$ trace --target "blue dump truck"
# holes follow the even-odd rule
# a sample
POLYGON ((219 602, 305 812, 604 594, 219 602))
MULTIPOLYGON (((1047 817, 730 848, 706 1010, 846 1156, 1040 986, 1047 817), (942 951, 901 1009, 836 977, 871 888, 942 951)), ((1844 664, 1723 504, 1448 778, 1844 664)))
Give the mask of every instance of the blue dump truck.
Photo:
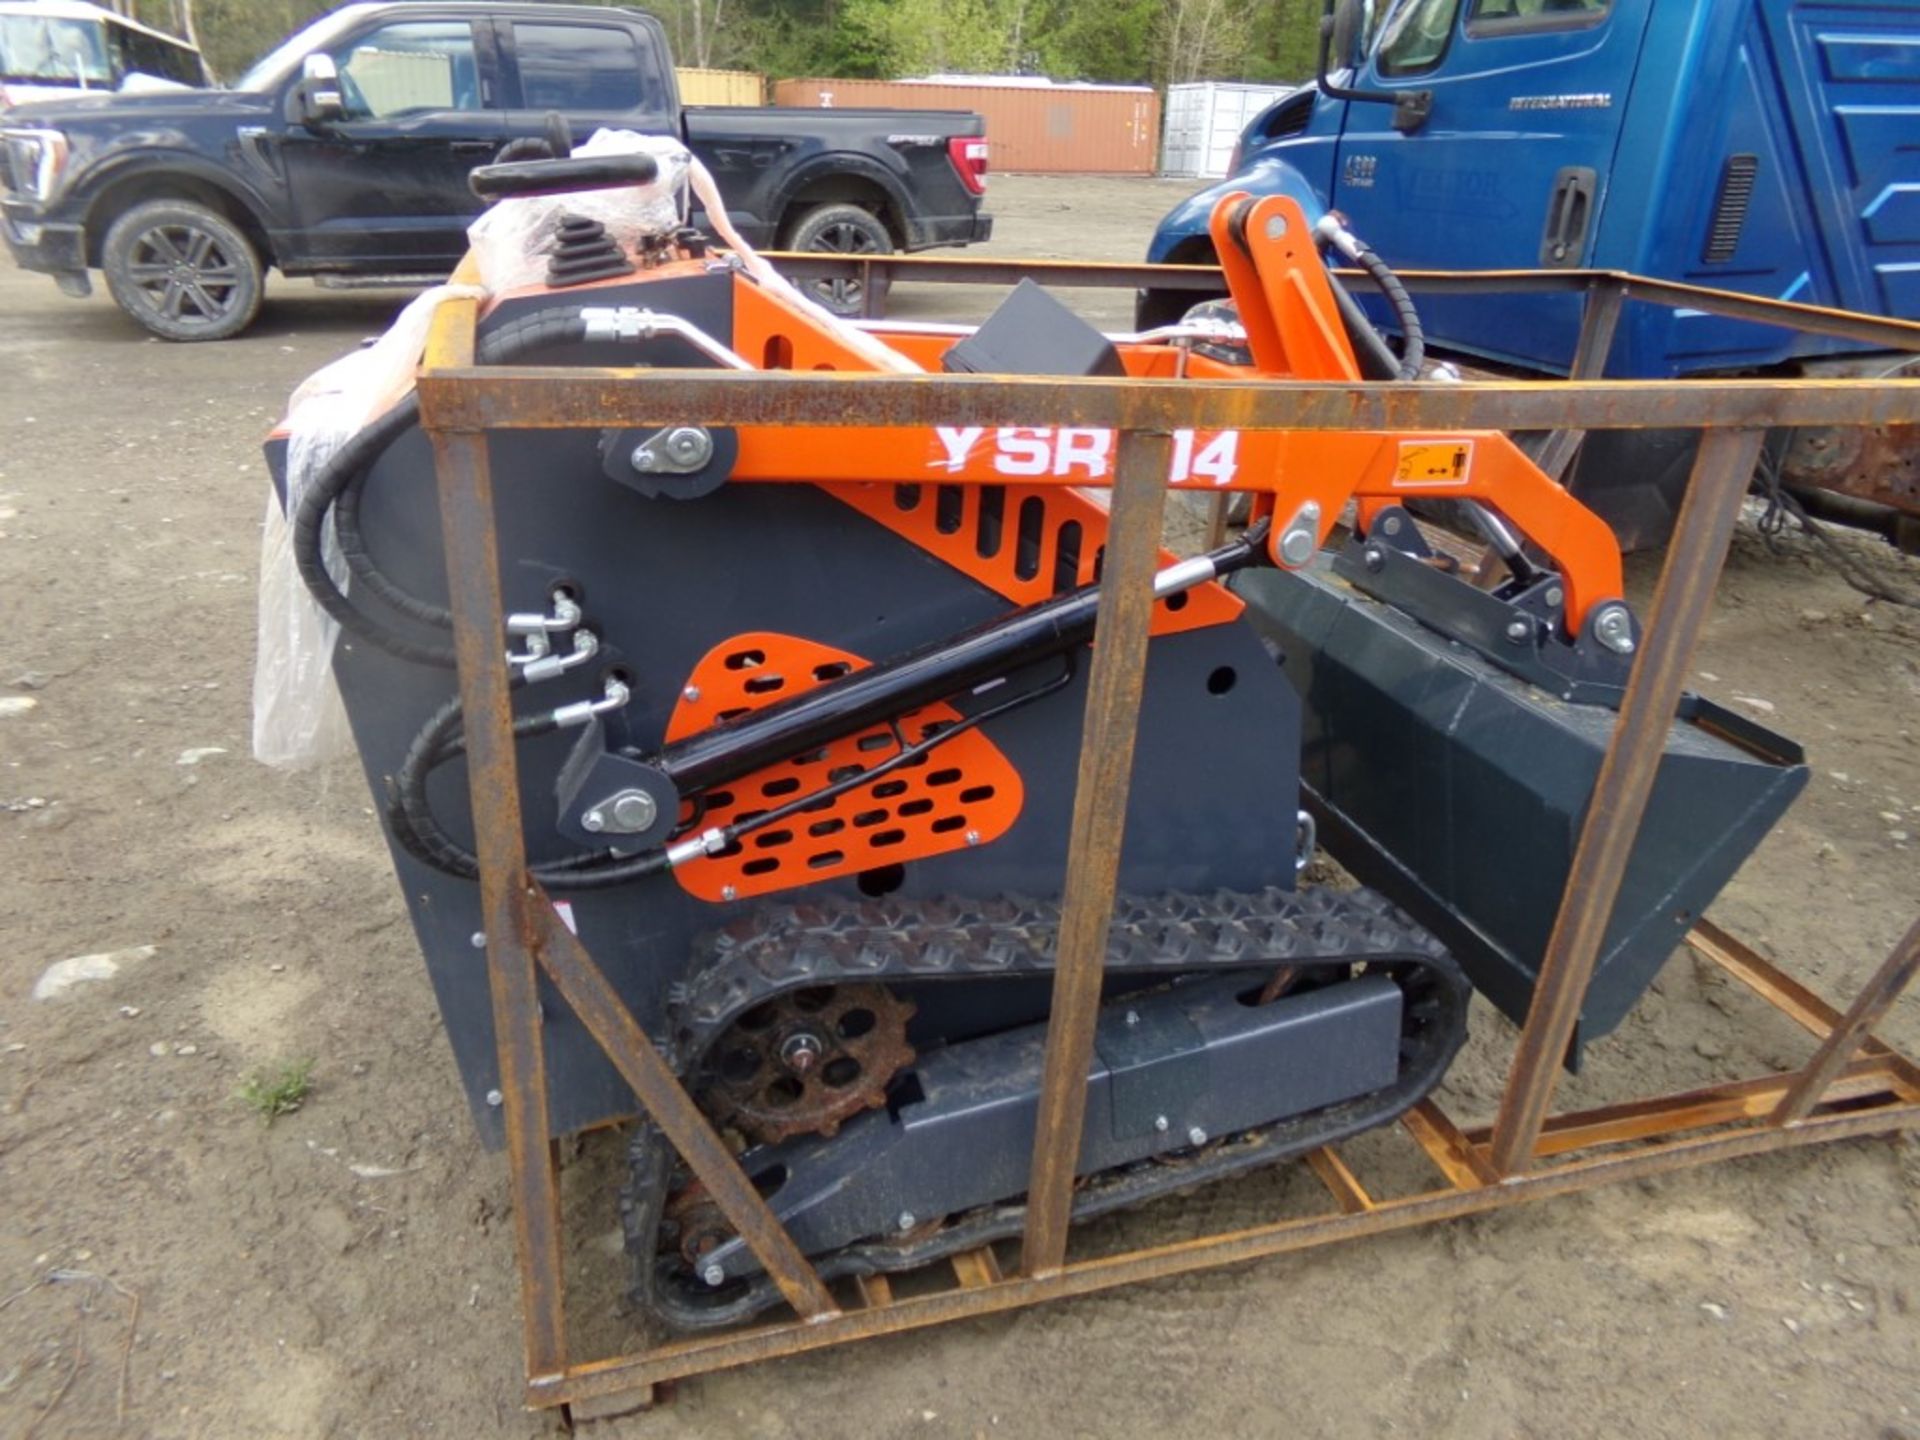
MULTIPOLYGON (((1232 176, 1178 206, 1160 223, 1148 255, 1153 262, 1211 263, 1206 221, 1216 197, 1232 190, 1291 193, 1313 211, 1336 208, 1383 259, 1400 269, 1596 268, 1622 270, 1791 301, 1920 319, 1920 0, 1343 0, 1328 7, 1321 81, 1284 96, 1247 126, 1232 176)), ((1684 310, 1628 305, 1609 359, 1608 376, 1654 378, 1709 373, 1882 373, 1920 358, 1865 354, 1845 342, 1684 310)), ((1581 323, 1579 296, 1421 296, 1428 342, 1499 368, 1565 374, 1581 323)), ((1908 512, 1897 526, 1914 539, 1920 513, 1920 431, 1891 426, 1892 433, 1795 437, 1779 457, 1789 473, 1908 512)), ((1690 436, 1620 433, 1588 443, 1572 484, 1627 531, 1657 525, 1686 471, 1690 436), (1628 474, 1638 495, 1596 493, 1628 474)), ((1139 297, 1142 328, 1174 319, 1196 300, 1192 292, 1148 291, 1139 297)))

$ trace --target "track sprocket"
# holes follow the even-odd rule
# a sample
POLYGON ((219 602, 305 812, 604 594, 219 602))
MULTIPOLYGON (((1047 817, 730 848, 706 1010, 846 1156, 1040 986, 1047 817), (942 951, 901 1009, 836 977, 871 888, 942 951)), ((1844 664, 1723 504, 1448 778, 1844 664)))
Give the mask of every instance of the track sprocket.
POLYGON ((883 1107, 891 1079, 915 1058, 906 1038, 906 1025, 917 1007, 894 997, 882 984, 851 983, 803 988, 775 997, 740 1015, 715 1047, 702 1100, 716 1124, 737 1129, 752 1142, 773 1143, 805 1134, 835 1135, 843 1122, 864 1109, 883 1107))

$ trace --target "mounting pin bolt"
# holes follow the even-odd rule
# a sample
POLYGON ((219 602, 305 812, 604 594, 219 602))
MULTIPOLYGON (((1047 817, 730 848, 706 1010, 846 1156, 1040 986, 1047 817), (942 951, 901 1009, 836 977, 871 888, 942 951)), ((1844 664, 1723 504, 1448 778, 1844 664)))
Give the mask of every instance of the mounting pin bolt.
POLYGON ((976 830, 968 830, 965 834, 965 842, 969 847, 978 846, 981 842, 980 833, 976 830))
POLYGON ((722 1267, 717 1263, 708 1265, 702 1272, 702 1278, 708 1286, 717 1288, 725 1282, 725 1273, 722 1267))
POLYGON ((1382 520, 1381 529, 1386 535, 1395 535, 1400 531, 1402 523, 1400 517, 1396 515, 1388 515, 1382 520))
POLYGON ((737 889, 732 885, 726 885, 722 887, 721 894, 722 899, 726 901, 734 901, 737 897, 737 889))
POLYGON ((605 817, 599 809, 594 809, 586 812, 582 818, 582 827, 591 832, 601 832, 605 826, 605 817))
POLYGON ((612 811, 615 822, 628 832, 640 832, 651 826, 657 817, 658 807, 652 797, 642 792, 629 790, 617 795, 612 802, 612 811))
POLYGON ((1170 1123, 1168 1117, 1164 1115, 1160 1115, 1155 1118, 1154 1123, 1154 1128, 1156 1132, 1164 1133, 1168 1131, 1170 1127, 1170 1123))
POLYGON ((1317 502, 1309 501, 1302 505, 1289 522, 1279 541, 1278 549, 1281 558, 1287 565, 1297 567, 1307 564, 1317 551, 1319 542, 1318 530, 1321 511, 1317 502))
POLYGON ((689 685, 682 692, 684 700, 690 703, 699 701, 701 692, 697 687, 689 685))
POLYGON ((679 427, 668 432, 664 441, 666 452, 673 462, 688 469, 698 468, 711 458, 713 451, 712 438, 707 431, 696 427, 679 427))
POLYGON ((1625 606, 1616 603, 1603 608, 1593 620, 1593 631, 1600 644, 1614 653, 1628 655, 1634 652, 1635 646, 1630 615, 1625 606))
POLYGON ((1364 552, 1363 556, 1365 567, 1370 573, 1379 573, 1384 569, 1385 561, 1384 553, 1379 547, 1369 546, 1364 552))
POLYGON ((484 950, 487 943, 487 937, 484 931, 474 931, 470 937, 470 942, 473 948, 484 950))
POLYGON ((1197 1147, 1206 1143, 1208 1139, 1207 1131, 1198 1126, 1189 1128, 1187 1135, 1190 1144, 1197 1147))
POLYGON ((1130 1027, 1137 1026, 1140 1022, 1140 1017, 1137 1011, 1129 1009, 1125 1014, 1125 1023, 1130 1027))
POLYGON ((897 1229, 904 1233, 912 1230, 917 1222, 913 1212, 903 1210, 897 1218, 897 1229))
POLYGON ((1543 598, 1548 606, 1556 608, 1560 607, 1564 601, 1564 593, 1562 588, 1558 586, 1553 586, 1546 591, 1543 598))
POLYGON ((503 1105, 504 1099, 503 1093, 498 1089, 492 1089, 487 1092, 485 1099, 489 1107, 497 1108, 503 1105))
POLYGON ((1505 635, 1509 642, 1516 644, 1524 644, 1532 632, 1532 627, 1526 620, 1516 619, 1507 625, 1505 635))

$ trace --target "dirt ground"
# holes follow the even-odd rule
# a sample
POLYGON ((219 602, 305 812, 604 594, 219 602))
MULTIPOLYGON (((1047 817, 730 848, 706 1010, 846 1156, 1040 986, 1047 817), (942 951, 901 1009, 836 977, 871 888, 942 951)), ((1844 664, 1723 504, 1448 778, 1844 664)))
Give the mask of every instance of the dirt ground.
MULTIPOLYGON (((0 1207, 0 1437, 535 1436, 551 1425, 518 1409, 520 1350, 504 1164, 477 1145, 363 784, 352 765, 287 776, 248 756, 256 558, 265 491, 257 444, 299 377, 385 323, 398 301, 276 282, 258 328, 230 344, 176 348, 145 338, 102 297, 79 304, 6 267, 0 287, 0 1207), (314 1059, 312 1095, 269 1129, 234 1098, 243 1073, 297 1056, 314 1059), (29 993, 53 961, 141 947, 116 976, 39 1003, 29 993)), ((1920 1437, 1920 1144, 1875 1139, 1777 1156, 698 1380, 653 1415, 600 1427, 609 1436, 1632 1436, 1920 1437)), ((1807 793, 1715 907, 1715 918, 1830 995, 1849 991, 1889 948, 1920 901, 1920 615, 1863 601, 1797 540, 1773 555, 1750 523, 1742 529, 1695 677, 1700 690, 1804 741, 1815 772, 1807 793)), ((1581 1103, 1798 1062, 1810 1041, 1683 955, 1563 1095, 1581 1103)), ((1135 259, 1178 184, 995 179, 1000 253, 1135 259)), ((613 1302, 619 1263, 604 1145, 575 1165, 583 1320, 597 1345, 635 1338, 613 1302)), ((1182 1235, 1311 1202, 1307 1181, 1269 1177, 1100 1227, 1082 1246, 1182 1235)), ((1459 1113, 1487 1117, 1512 1043, 1512 1026, 1485 1011, 1445 1096, 1459 1113)), ((1389 1193, 1412 1173, 1392 1133, 1357 1147, 1364 1175, 1389 1193)), ((900 291, 897 315, 979 314, 981 298, 900 291)), ((1920 590, 1920 569, 1864 538, 1852 550, 1920 590)), ((1884 1029, 1895 1043, 1920 1047, 1920 999, 1909 997, 1884 1029)), ((1108 294, 1090 314, 1122 325, 1129 297, 1108 294)))

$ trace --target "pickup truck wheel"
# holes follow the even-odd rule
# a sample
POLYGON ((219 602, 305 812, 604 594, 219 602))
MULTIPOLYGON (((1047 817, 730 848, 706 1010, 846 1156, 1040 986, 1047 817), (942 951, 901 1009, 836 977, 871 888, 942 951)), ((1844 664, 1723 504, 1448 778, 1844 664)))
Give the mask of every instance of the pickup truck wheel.
POLYGON ((172 341, 222 340, 243 331, 256 316, 263 293, 263 266, 251 243, 231 222, 211 209, 188 201, 158 200, 136 205, 113 222, 102 245, 102 261, 111 294, 122 310, 151 332, 172 341))
MULTIPOLYGON (((884 255, 893 253, 892 237, 883 223, 868 211, 854 204, 821 205, 805 213, 791 232, 787 249, 846 255, 884 255)), ((844 317, 860 317, 868 313, 868 299, 862 281, 847 279, 810 281, 801 287, 810 297, 836 315, 844 317)), ((875 318, 883 311, 887 284, 876 281, 872 310, 875 318)))

